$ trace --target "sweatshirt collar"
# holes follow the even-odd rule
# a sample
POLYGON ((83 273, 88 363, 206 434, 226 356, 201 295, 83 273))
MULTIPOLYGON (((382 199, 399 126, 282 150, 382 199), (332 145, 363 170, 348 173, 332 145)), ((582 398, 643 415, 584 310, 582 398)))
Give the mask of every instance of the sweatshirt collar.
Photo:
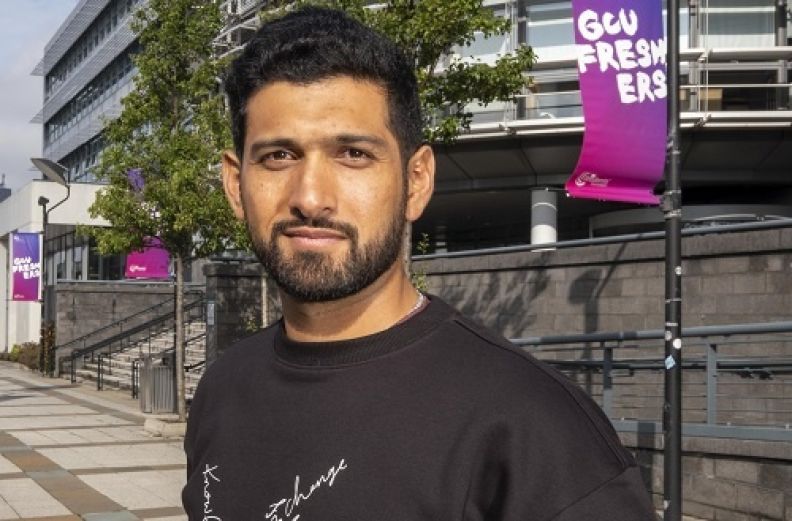
POLYGON ((348 365, 365 362, 406 347, 421 338, 454 313, 452 308, 436 297, 427 295, 429 302, 422 310, 408 319, 380 332, 362 337, 347 340, 320 342, 299 342, 289 339, 286 335, 282 319, 275 332, 274 345, 276 356, 283 361, 295 365, 314 367, 324 367, 348 365))

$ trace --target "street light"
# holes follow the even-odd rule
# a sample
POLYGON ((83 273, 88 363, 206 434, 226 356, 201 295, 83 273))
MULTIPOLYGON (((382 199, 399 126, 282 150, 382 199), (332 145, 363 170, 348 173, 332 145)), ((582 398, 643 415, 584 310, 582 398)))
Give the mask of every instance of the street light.
MULTIPOLYGON (((44 158, 30 158, 33 165, 43 174, 45 178, 60 185, 65 187, 67 191, 66 197, 54 205, 48 208, 49 199, 43 196, 39 197, 38 203, 42 208, 43 219, 42 234, 42 272, 43 288, 47 288, 47 272, 46 268, 47 264, 46 253, 46 233, 50 213, 70 197, 70 186, 66 179, 64 174, 67 172, 67 168, 57 162, 44 158)), ((44 312, 44 318, 46 322, 50 319, 45 299, 44 312)), ((44 297, 44 290, 42 290, 42 297, 44 297)))
POLYGON ((51 297, 47 286, 47 282, 46 233, 50 212, 59 206, 70 197, 70 186, 65 177, 67 168, 54 161, 44 158, 31 158, 33 165, 49 180, 65 187, 67 191, 66 197, 61 200, 54 205, 48 208, 50 200, 42 195, 38 199, 38 205, 42 207, 43 222, 42 227, 42 252, 41 259, 42 267, 41 271, 42 287, 42 332, 40 356, 40 369, 43 373, 45 366, 45 355, 44 351, 45 333, 51 330, 51 306, 47 304, 51 297))

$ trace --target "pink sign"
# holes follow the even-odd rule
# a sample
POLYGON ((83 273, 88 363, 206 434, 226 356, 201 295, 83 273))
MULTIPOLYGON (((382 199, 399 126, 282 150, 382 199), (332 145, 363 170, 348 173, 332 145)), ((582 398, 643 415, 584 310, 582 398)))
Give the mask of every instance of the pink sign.
POLYGON ((652 191, 663 175, 666 154, 667 126, 666 42, 663 32, 661 0, 645 0, 629 2, 622 0, 573 0, 573 20, 578 51, 578 66, 585 125, 583 144, 578 164, 566 184, 567 193, 573 197, 657 205, 659 200, 652 191))
POLYGON ((162 246, 160 239, 155 237, 146 239, 146 246, 140 251, 132 252, 127 255, 126 262, 125 277, 128 279, 169 279, 169 254, 166 249, 162 246))

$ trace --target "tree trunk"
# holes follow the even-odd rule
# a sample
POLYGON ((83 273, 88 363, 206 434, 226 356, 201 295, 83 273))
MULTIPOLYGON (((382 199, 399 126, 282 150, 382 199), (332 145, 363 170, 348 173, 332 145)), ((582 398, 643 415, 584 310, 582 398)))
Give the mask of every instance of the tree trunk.
POLYGON ((180 422, 186 421, 185 379, 184 368, 185 353, 184 330, 184 271, 183 258, 179 255, 174 256, 176 280, 175 309, 175 363, 176 385, 176 394, 177 410, 180 422))

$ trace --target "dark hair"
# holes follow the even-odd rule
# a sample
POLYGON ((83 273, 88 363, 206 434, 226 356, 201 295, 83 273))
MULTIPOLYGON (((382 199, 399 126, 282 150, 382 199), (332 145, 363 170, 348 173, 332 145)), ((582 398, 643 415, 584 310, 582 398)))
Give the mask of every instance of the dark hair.
POLYGON ((314 7, 305 7, 273 21, 263 24, 250 41, 240 56, 232 62, 224 82, 230 105, 234 143, 239 158, 243 156, 246 127, 247 102, 258 90, 270 83, 280 81, 308 84, 332 77, 345 76, 371 81, 383 87, 387 94, 389 117, 388 126, 398 141, 403 162, 406 162, 422 141, 422 119, 413 65, 395 43, 340 11, 314 7))

